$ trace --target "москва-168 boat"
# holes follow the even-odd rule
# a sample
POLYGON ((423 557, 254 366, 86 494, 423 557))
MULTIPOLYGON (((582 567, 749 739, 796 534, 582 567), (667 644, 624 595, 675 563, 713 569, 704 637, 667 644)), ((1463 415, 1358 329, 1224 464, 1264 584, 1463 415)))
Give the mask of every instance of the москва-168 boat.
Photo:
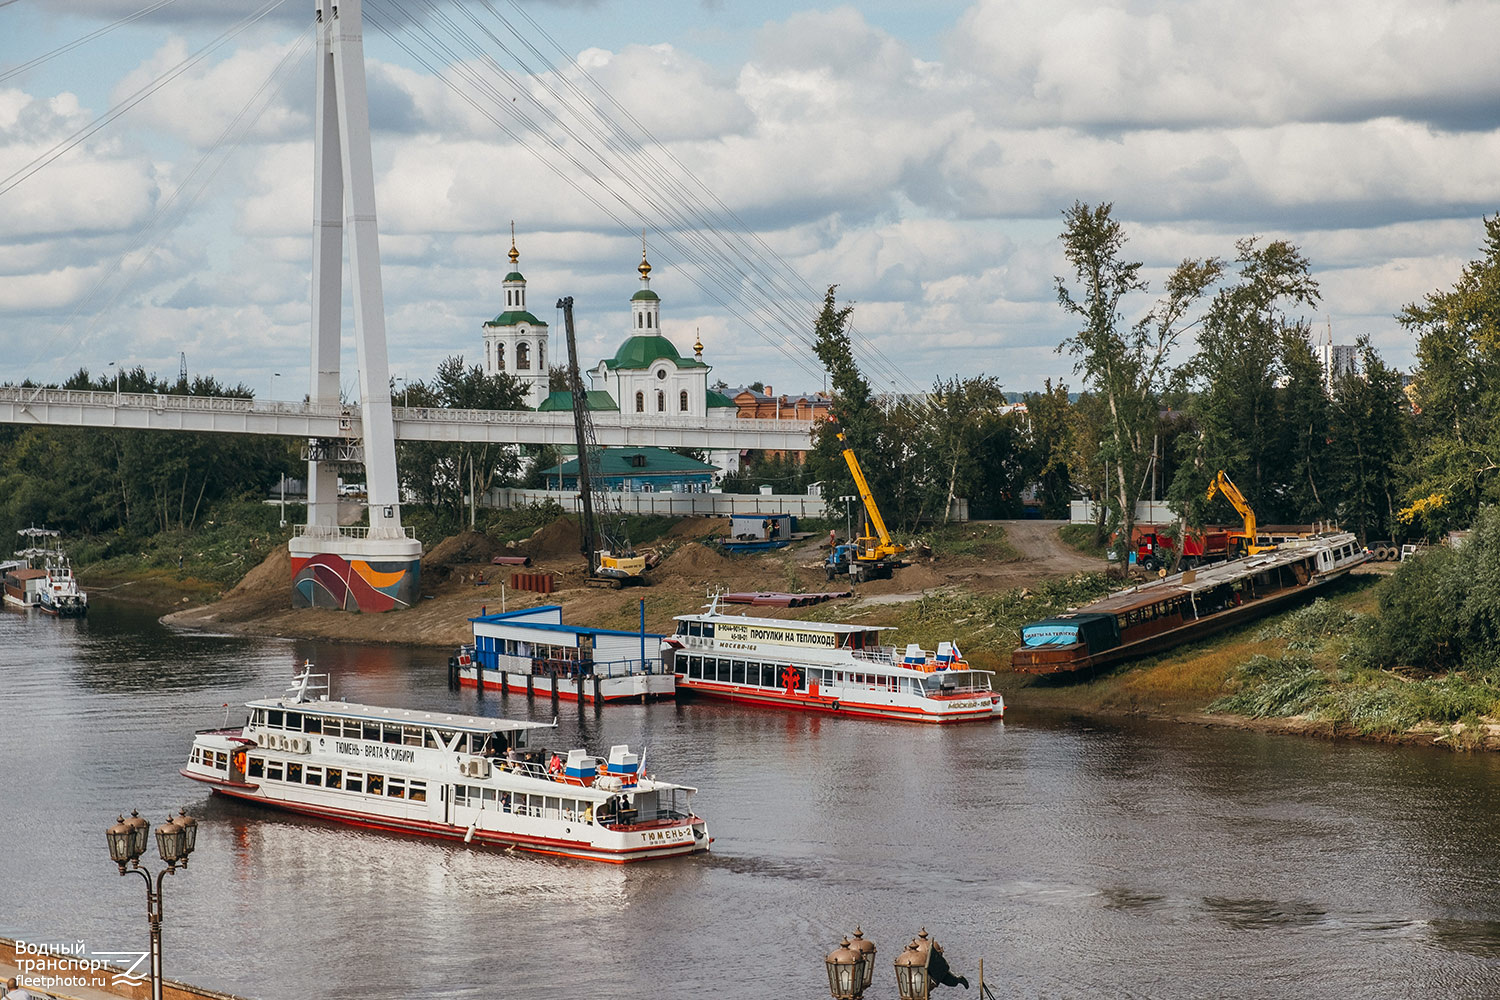
POLYGON ((513 847, 532 852, 619 863, 689 854, 708 849, 711 842, 704 821, 691 811, 694 788, 658 781, 644 773, 640 758, 623 745, 612 747, 607 760, 598 760, 580 749, 557 755, 536 749, 534 732, 556 725, 376 707, 328 700, 326 677, 303 671, 286 696, 247 703, 251 715, 243 727, 198 732, 183 774, 225 795, 360 826, 513 847))
POLYGON ((1317 592, 1324 586, 1369 558, 1352 533, 1337 532, 1286 541, 1274 550, 1170 576, 1121 591, 1073 611, 1025 625, 1020 632, 1023 645, 1012 653, 1012 670, 1039 674, 1072 672, 1164 650, 1269 613, 1317 592))

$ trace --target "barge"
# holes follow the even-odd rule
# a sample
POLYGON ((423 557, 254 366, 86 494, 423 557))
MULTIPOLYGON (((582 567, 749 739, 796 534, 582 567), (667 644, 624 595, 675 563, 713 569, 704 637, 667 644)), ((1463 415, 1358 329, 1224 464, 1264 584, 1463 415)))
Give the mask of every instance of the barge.
POLYGON ((1311 596, 1370 557, 1352 533, 1337 532, 1286 541, 1275 550, 1165 577, 1123 590, 1076 610, 1028 624, 1021 629, 1022 645, 1012 653, 1012 670, 1025 673, 1058 674, 1102 667, 1138 656, 1157 653, 1265 615, 1311 596))

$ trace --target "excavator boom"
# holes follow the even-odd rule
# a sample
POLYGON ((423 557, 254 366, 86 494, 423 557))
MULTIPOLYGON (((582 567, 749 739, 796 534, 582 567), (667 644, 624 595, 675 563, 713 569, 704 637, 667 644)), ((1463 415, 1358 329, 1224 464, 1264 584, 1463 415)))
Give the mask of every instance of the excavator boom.
POLYGON ((842 454, 851 472, 861 499, 867 512, 870 524, 875 531, 882 549, 895 549, 857 458, 840 428, 837 432, 838 439, 843 445, 842 454))
POLYGON ((1262 546, 1257 544, 1258 523, 1255 513, 1237 487, 1223 470, 1219 470, 1215 478, 1211 481, 1204 500, 1210 501, 1217 495, 1221 494, 1226 498, 1240 515, 1243 521, 1246 544, 1246 553, 1250 555, 1275 550, 1275 545, 1262 546))

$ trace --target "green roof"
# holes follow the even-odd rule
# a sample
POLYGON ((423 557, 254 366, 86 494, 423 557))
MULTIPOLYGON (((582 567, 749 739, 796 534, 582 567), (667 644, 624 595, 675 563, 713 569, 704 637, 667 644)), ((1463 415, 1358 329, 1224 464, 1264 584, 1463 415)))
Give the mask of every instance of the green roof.
POLYGON ((659 295, 650 289, 642 289, 633 294, 631 301, 641 301, 645 300, 656 301, 660 300, 659 295))
POLYGON ((524 322, 543 327, 547 326, 528 311, 520 310, 503 312, 483 325, 496 327, 503 326, 514 326, 524 322))
MULTIPOLYGON (((634 448, 600 448, 600 475, 608 477, 654 475, 681 473, 702 473, 715 471, 717 467, 664 449, 652 447, 634 448), (645 461, 644 465, 633 464, 632 458, 643 456, 645 461)), ((542 475, 565 476, 576 476, 578 468, 577 457, 544 471, 542 475)))
POLYGON ((737 405, 734 401, 722 393, 715 390, 709 389, 706 395, 706 404, 708 408, 721 407, 735 408, 737 405))
POLYGON ((621 345, 614 358, 605 360, 606 366, 611 369, 622 368, 629 370, 647 369, 655 360, 664 359, 672 362, 679 368, 708 368, 705 363, 695 359, 682 357, 670 340, 661 335, 631 336, 621 345))
MULTIPOLYGON (((567 391, 553 391, 537 407, 537 412, 572 411, 572 393, 567 391)), ((618 407, 608 392, 597 390, 586 390, 586 406, 591 411, 617 411, 618 407)))
POLYGON ((512 271, 506 275, 503 281, 508 282, 524 282, 525 280, 521 273, 517 271, 512 271))

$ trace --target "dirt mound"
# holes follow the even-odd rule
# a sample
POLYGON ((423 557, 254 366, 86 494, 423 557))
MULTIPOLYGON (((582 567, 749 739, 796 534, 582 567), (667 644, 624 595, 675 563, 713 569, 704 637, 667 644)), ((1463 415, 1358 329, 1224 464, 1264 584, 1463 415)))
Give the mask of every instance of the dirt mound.
POLYGON ((446 538, 428 551, 424 557, 422 570, 424 574, 438 568, 489 562, 492 556, 500 552, 503 547, 489 536, 477 531, 467 531, 446 538))
POLYGON ((663 537, 667 539, 697 539, 727 536, 730 524, 728 518, 718 517, 686 517, 678 521, 663 537))
POLYGON ((580 553, 581 533, 577 523, 566 517, 560 517, 532 534, 518 549, 538 561, 564 558, 580 553))
POLYGON ((291 578, 291 564, 289 551, 286 545, 279 545, 258 565, 250 570, 229 592, 229 596, 275 593, 286 595, 290 594, 291 578))
POLYGON ((730 559, 716 550, 698 543, 689 543, 679 547, 661 563, 656 572, 665 574, 682 575, 723 572, 728 568, 730 559))

